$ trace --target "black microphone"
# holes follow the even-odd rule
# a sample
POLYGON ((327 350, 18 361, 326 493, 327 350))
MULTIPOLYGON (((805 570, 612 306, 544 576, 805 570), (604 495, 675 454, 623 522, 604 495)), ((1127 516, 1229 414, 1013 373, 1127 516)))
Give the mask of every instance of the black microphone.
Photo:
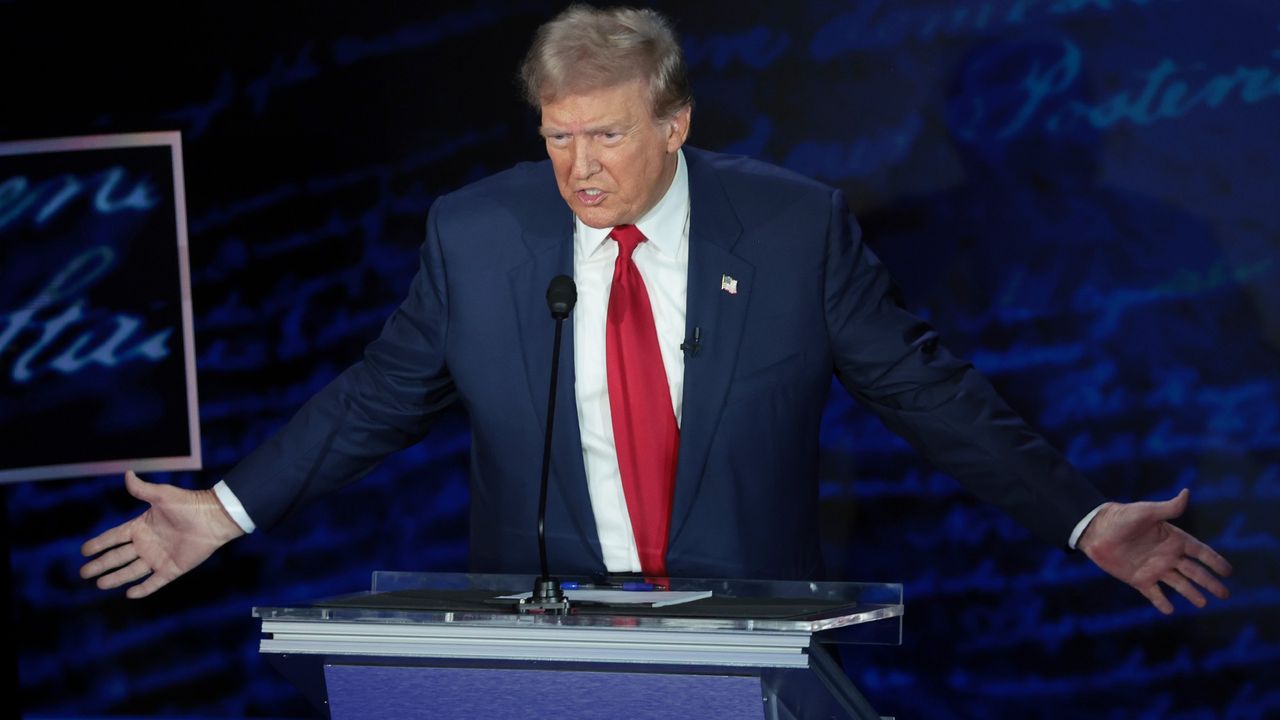
POLYGON ((531 598, 521 601, 518 607, 521 613, 535 612, 561 614, 569 612, 569 604, 562 591, 559 580, 550 576, 546 551, 545 526, 553 427, 554 423, 563 323, 573 309, 577 299, 576 286, 572 278, 566 275, 558 275, 551 280, 546 295, 548 307, 555 322, 547 417, 542 464, 538 518, 538 535, 541 575, 535 581, 531 598))
MULTIPOLYGON (((569 315, 576 303, 577 296, 576 291, 576 286, 572 278, 566 275, 558 275, 551 281, 546 294, 548 306, 552 316, 558 321, 563 320, 569 315)), ((559 345, 557 343, 556 348, 558 352, 559 345)), ((556 369, 553 364, 553 374, 556 369)), ((561 326, 557 324, 557 330, 561 326)))
POLYGON ((680 349, 686 354, 686 357, 691 357, 696 355, 701 346, 701 331, 699 326, 695 326, 692 339, 684 342, 680 345, 680 349))

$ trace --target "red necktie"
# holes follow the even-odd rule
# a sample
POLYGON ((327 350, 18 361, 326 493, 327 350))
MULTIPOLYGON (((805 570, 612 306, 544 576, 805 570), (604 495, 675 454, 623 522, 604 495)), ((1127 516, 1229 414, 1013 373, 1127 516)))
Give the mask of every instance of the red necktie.
POLYGON ((634 225, 619 225, 609 234, 618 244, 619 252, 615 265, 609 299, 606 335, 606 365, 611 417, 622 483, 643 573, 647 575, 666 576, 665 559, 679 441, 679 436, 648 293, 631 255, 646 238, 634 225))

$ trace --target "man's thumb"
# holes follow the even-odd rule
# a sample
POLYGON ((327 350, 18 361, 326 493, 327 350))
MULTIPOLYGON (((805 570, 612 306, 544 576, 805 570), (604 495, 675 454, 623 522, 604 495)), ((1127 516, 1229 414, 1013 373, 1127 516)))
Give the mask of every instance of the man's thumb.
POLYGON ((125 482, 127 491, 135 498, 148 503, 153 502, 156 496, 157 485, 143 480, 133 471, 130 470, 125 473, 125 482))
POLYGON ((1173 498, 1156 504, 1156 513, 1159 518, 1165 520, 1170 520, 1179 517, 1186 511, 1189 501, 1189 490, 1184 488, 1173 498))

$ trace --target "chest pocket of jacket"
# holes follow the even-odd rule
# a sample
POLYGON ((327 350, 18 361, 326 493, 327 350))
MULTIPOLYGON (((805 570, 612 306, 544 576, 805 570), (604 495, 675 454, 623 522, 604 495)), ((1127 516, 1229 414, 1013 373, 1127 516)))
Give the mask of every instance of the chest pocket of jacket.
POLYGON ((754 401, 759 401, 772 394, 794 392, 794 385, 798 380, 802 357, 800 351, 793 351, 783 357, 735 374, 731 381, 726 406, 731 406, 754 401))

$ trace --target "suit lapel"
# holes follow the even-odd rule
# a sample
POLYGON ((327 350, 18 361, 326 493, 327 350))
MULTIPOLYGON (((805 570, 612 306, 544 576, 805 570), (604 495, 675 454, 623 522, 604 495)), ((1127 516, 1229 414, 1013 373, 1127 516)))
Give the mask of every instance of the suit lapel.
MULTIPOLYGON (((552 278, 559 274, 573 275, 572 214, 564 207, 561 212, 547 215, 546 222, 532 222, 525 228, 523 239, 529 252, 528 260, 510 270, 510 286, 518 323, 529 397, 538 423, 539 438, 545 436, 554 324, 545 301, 545 291, 552 278)), ((575 392, 573 321, 572 314, 564 323, 561 351, 553 438, 550 494, 561 494, 576 530, 585 541, 598 564, 603 562, 585 475, 575 392)), ((539 458, 531 458, 531 476, 537 480, 539 458)), ((548 528, 556 527, 549 519, 548 528)), ((556 558, 548 557, 553 566, 556 558)), ((554 505, 549 503, 548 514, 554 505)))
POLYGON ((675 546, 699 491, 708 453, 718 425, 735 366, 753 282, 753 266, 732 252, 742 233, 742 226, 714 170, 694 151, 686 150, 689 175, 690 209, 689 258, 685 338, 700 337, 700 346, 694 354, 686 355, 679 457, 669 539, 671 548, 675 546))

